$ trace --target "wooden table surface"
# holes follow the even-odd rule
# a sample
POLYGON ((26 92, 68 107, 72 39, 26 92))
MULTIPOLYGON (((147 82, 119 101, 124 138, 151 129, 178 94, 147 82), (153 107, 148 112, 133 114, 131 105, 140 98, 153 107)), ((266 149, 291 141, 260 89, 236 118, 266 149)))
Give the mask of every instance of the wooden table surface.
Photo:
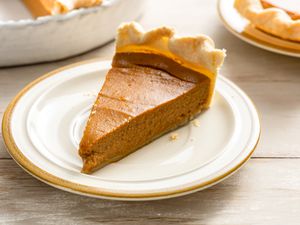
MULTIPOLYGON (((6 151, 2 137, 0 139, 0 224, 90 224, 94 223, 105 224, 213 224, 221 225, 262 224, 300 224, 300 59, 268 52, 252 46, 238 39, 229 33, 222 25, 217 15, 215 0, 151 0, 141 22, 147 29, 161 24, 172 26, 182 33, 204 33, 209 35, 215 40, 217 47, 226 48, 228 56, 222 69, 221 73, 239 85, 252 99, 256 105, 261 116, 262 128, 261 140, 253 157, 240 171, 221 183, 206 190, 182 197, 166 200, 147 202, 126 202, 102 200, 79 196, 55 189, 39 181, 26 173, 14 162, 6 151)), ((110 44, 80 56, 61 61, 28 66, 5 68, 0 69, 0 117, 12 99, 26 84, 44 74, 59 67, 72 63, 91 58, 113 55, 114 43, 110 44)))

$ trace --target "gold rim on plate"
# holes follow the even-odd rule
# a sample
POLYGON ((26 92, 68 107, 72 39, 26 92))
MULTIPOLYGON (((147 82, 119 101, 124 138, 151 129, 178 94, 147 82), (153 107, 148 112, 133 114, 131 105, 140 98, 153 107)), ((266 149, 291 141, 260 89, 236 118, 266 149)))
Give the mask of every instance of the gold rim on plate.
MULTIPOLYGON (((17 146, 11 132, 11 117, 15 107, 18 102, 22 97, 25 94, 34 86, 45 79, 58 73, 59 72, 81 65, 103 60, 103 58, 88 60, 66 66, 55 70, 42 76, 28 84, 25 88, 20 91, 8 106, 4 114, 2 122, 2 130, 4 142, 10 155, 23 169, 36 178, 48 184, 57 188, 75 193, 96 197, 103 198, 124 200, 147 199, 159 199, 178 196, 197 191, 216 184, 236 171, 244 164, 248 161, 253 153, 260 139, 260 131, 255 145, 248 155, 237 165, 221 175, 210 180, 190 187, 183 188, 178 190, 161 192, 140 194, 141 193, 116 193, 101 189, 64 180, 45 171, 35 165, 23 155, 22 151, 17 146)), ((254 105, 250 98, 249 98, 253 105, 254 105)), ((259 129, 260 127, 260 121, 259 123, 259 129)))

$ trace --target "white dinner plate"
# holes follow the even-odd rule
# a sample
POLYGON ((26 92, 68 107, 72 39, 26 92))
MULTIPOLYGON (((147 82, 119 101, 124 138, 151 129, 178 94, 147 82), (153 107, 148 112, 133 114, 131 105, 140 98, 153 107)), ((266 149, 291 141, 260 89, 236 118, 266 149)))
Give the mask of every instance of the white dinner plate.
POLYGON ((253 28, 249 30, 249 21, 240 15, 234 7, 234 0, 218 0, 218 12, 221 19, 226 29, 237 37, 246 42, 260 48, 273 52, 285 55, 296 57, 300 57, 300 43, 289 41, 284 40, 260 31, 256 30, 256 32, 260 34, 260 36, 256 36, 250 32, 253 28), (268 39, 269 41, 265 41, 268 39))
POLYGON ((241 167, 250 157, 258 143, 260 132, 260 124, 256 110, 250 99, 235 85, 220 75, 216 85, 216 91, 211 108, 197 117, 198 123, 192 122, 174 131, 178 136, 177 140, 169 140, 172 132, 163 136, 127 157, 100 170, 90 175, 80 173, 82 162, 77 152, 79 142, 92 105, 110 67, 111 61, 91 60, 62 68, 45 75, 31 83, 20 92, 8 107, 5 113, 2 126, 4 139, 8 150, 11 155, 20 166, 35 177, 57 188, 76 193, 101 198, 131 200, 143 200, 167 198, 182 195, 206 188, 224 179, 241 167))

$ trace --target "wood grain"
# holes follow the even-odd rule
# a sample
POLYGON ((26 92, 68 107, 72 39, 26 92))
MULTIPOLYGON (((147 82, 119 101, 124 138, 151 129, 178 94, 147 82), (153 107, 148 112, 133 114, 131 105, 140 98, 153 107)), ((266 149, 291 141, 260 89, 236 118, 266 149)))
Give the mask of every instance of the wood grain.
MULTIPOLYGON (((300 129, 300 63, 299 59, 271 53, 257 48, 243 42, 232 35, 224 28, 217 15, 216 8, 216 0, 150 0, 141 22, 147 29, 164 24, 174 27, 182 33, 204 33, 210 35, 215 41, 218 47, 227 49, 228 56, 222 69, 221 73, 236 83, 252 98, 260 113, 262 125, 262 137, 253 159, 239 172, 223 182, 207 190, 183 197, 153 202, 121 202, 101 200, 83 197, 57 190, 36 180, 19 168, 6 151, 1 137, 0 140, 0 224, 91 224, 95 223, 102 224, 201 224, 227 225, 254 224, 299 224, 300 218, 300 143, 299 139, 300 129)), ((15 95, 27 84, 41 75, 68 64, 92 58, 113 55, 114 44, 112 43, 83 55, 60 61, 28 66, 5 68, 0 68, 0 116, 2 117, 5 108, 15 95)))
POLYGON ((0 183, 5 185, 0 186, 0 223, 5 224, 49 224, 89 224, 93 222, 103 224, 193 224, 235 225, 248 224, 297 224, 300 220, 300 188, 299 167, 300 159, 289 160, 285 159, 252 159, 243 169, 225 181, 209 189, 186 196, 172 199, 148 202, 126 202, 102 200, 79 196, 55 189, 33 178, 22 170, 12 160, 2 160, 0 166, 0 183))

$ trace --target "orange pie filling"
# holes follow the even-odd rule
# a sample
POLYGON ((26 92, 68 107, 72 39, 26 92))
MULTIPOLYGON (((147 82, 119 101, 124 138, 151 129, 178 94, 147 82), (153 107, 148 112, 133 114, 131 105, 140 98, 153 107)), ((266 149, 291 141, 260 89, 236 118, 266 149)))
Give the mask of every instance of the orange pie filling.
POLYGON ((68 12, 74 9, 76 9, 84 7, 90 7, 95 6, 101 4, 102 0, 23 0, 24 3, 34 17, 37 17, 50 15, 63 14, 68 12))
POLYGON ((183 80, 194 82, 200 80, 202 80, 204 76, 210 81, 210 85, 208 91, 208 96, 205 103, 202 107, 207 108, 211 101, 214 92, 214 88, 216 76, 216 74, 200 65, 197 65, 177 56, 170 52, 155 49, 148 46, 142 46, 138 45, 134 46, 133 45, 129 45, 116 50, 116 54, 113 62, 113 66, 118 65, 122 65, 122 63, 128 62, 132 64, 143 66, 147 66, 153 68, 159 69, 167 72, 183 80), (193 74, 193 76, 190 75, 193 74))

